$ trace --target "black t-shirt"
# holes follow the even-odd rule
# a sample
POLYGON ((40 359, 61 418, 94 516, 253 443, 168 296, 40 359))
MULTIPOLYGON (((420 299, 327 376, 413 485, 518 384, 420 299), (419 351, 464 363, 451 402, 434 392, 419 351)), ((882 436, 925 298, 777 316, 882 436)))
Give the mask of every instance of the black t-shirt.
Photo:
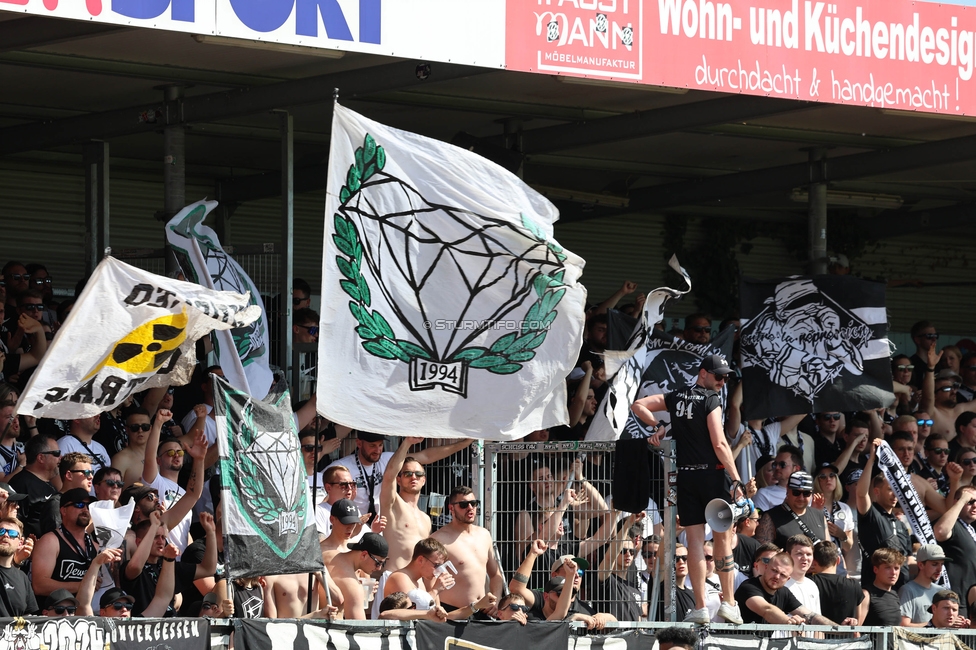
POLYGON ((715 469, 719 463, 712 444, 707 423, 707 415, 717 408, 722 408, 718 393, 697 385, 665 395, 665 402, 671 418, 670 427, 670 435, 676 444, 676 460, 678 466, 706 465, 715 469))
POLYGON ((733 550, 733 557, 737 570, 747 577, 751 578, 753 561, 756 552, 761 545, 754 537, 750 537, 742 534, 737 534, 738 542, 737 546, 733 550))
MULTIPOLYGON (((859 514, 857 526, 858 537, 862 551, 864 567, 862 571, 862 586, 866 587, 873 582, 875 578, 871 562, 871 554, 880 548, 890 548, 898 551, 906 556, 911 554, 911 534, 907 525, 892 515, 885 512, 876 504, 872 504, 871 508, 864 514, 859 514)), ((902 566, 901 575, 895 589, 907 582, 909 578, 907 566, 902 566)))
POLYGON ((847 617, 857 617, 857 609, 864 597, 862 589, 859 583, 844 576, 839 576, 835 574, 816 574, 810 577, 818 588, 820 593, 821 615, 839 624, 847 617))
MULTIPOLYGON (((128 562, 123 563, 120 569, 121 586, 124 591, 136 598, 131 616, 140 616, 155 596, 156 587, 162 566, 162 558, 158 564, 145 564, 142 572, 135 579, 130 580, 125 577, 125 572, 128 562)), ((175 571, 175 593, 181 593, 187 585, 191 585, 195 578, 196 568, 195 564, 180 562, 176 562, 175 571)))
MULTIPOLYGON (((694 595, 691 589, 687 588, 675 588, 676 621, 681 621, 687 614, 695 609, 695 604, 694 595)), ((665 597, 665 590, 669 587, 663 581, 660 585, 660 593, 657 611, 658 611, 657 621, 663 621, 668 620, 664 607, 665 597)))
POLYGON ((27 498, 19 502, 19 517, 24 524, 24 535, 34 534, 39 538, 44 534, 56 529, 61 526, 59 493, 52 485, 26 470, 22 470, 10 480, 11 487, 19 493, 28 494, 27 498))
POLYGON ((772 594, 768 593, 763 587, 759 577, 753 577, 741 584, 735 593, 735 599, 739 603, 741 615, 744 623, 765 623, 764 619, 750 609, 747 604, 748 599, 756 596, 760 597, 768 603, 773 605, 788 615, 802 605, 788 588, 782 587, 772 594))
MULTIPOLYGON (((205 539, 199 539, 188 545, 180 557, 181 564, 188 564, 197 565, 202 563, 204 559, 206 550, 205 539)), ((180 610, 180 616, 189 616, 190 608, 202 601, 204 595, 201 593, 192 582, 184 583, 182 592, 183 596, 183 603, 180 610)))
POLYGON ((828 463, 833 464, 836 459, 843 453, 845 446, 839 435, 835 435, 835 439, 833 443, 818 432, 811 434, 814 441, 814 446, 815 462, 817 467, 812 469, 810 473, 815 474, 818 468, 822 467, 824 463, 828 463))
POLYGON ((4 597, 0 599, 0 618, 10 618, 28 615, 33 615, 38 612, 38 608, 29 578, 24 572, 17 568, 0 567, 0 580, 3 584, 4 597))
POLYGON ((873 583, 865 587, 870 598, 867 616, 864 621, 864 626, 899 626, 901 621, 901 612, 899 599, 894 589, 886 591, 876 587, 873 583))
POLYGON ((93 439, 103 445, 110 455, 114 456, 117 453, 128 446, 128 433, 123 419, 114 417, 110 412, 102 412, 100 420, 100 429, 94 434, 93 439))
POLYGON ((976 542, 970 532, 972 528, 961 519, 957 519, 952 529, 951 537, 939 543, 948 557, 955 559, 955 562, 946 562, 945 567, 951 587, 957 594, 966 595, 969 587, 976 583, 976 542))
POLYGON ((594 600, 594 604, 599 611, 611 614, 619 621, 639 621, 642 612, 641 603, 641 594, 639 590, 614 574, 610 574, 608 579, 598 583, 597 596, 594 600))

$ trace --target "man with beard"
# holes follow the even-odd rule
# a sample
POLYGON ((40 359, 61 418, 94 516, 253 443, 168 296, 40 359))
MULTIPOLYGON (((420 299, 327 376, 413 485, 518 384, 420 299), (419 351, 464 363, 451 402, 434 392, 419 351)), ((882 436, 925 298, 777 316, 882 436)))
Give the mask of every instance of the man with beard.
POLYGON ((359 542, 349 545, 349 550, 338 554, 327 565, 330 576, 343 595, 344 620, 367 620, 366 612, 369 606, 359 576, 361 572, 367 575, 382 571, 385 567, 388 550, 388 545, 381 535, 371 532, 365 534, 359 542))
POLYGON ((837 625, 821 615, 816 614, 803 606, 785 585, 791 577, 793 570, 793 559, 788 553, 780 552, 771 559, 760 576, 747 580, 736 590, 735 597, 737 601, 744 603, 743 618, 746 623, 758 623, 800 625, 806 623, 817 625, 837 625))
MULTIPOLYGON (((705 527, 705 507, 714 498, 729 498, 729 478, 738 482, 739 475, 724 431, 721 402, 718 392, 732 371, 721 355, 711 355, 703 358, 695 385, 672 393, 646 397, 634 403, 631 409, 644 423, 658 429, 648 442, 657 447, 664 433, 653 413, 667 410, 671 418, 670 434, 676 444, 678 475, 677 481, 678 515, 686 532, 690 556, 689 571, 696 600, 696 609, 685 621, 706 625, 711 620, 705 602, 706 565, 704 555, 705 527)), ((723 599, 717 615, 734 624, 742 624, 742 619, 734 598, 734 563, 731 540, 734 530, 723 533, 713 532, 716 556, 716 567, 722 587, 723 599)), ((750 495, 755 492, 754 481, 750 481, 750 495)))
POLYGON ((625 536, 630 527, 637 522, 633 514, 624 523, 622 529, 616 529, 612 537, 596 573, 597 581, 596 590, 599 595, 596 599, 599 607, 612 615, 619 621, 639 621, 646 611, 642 604, 640 592, 627 578, 637 552, 633 541, 625 536))
MULTIPOLYGON (((912 548, 910 531, 906 523, 900 520, 893 512, 898 504, 897 497, 882 472, 872 478, 872 471, 881 439, 873 439, 871 451, 856 487, 856 502, 858 514, 857 528, 858 536, 864 560, 861 581, 863 587, 868 588, 874 581, 875 575, 869 564, 876 550, 884 548, 890 549, 904 556, 910 555, 912 548)), ((901 567, 901 575, 895 589, 909 580, 908 565, 901 567)), ((900 614, 896 621, 893 625, 898 625, 900 614)))
POLYGON ((58 466, 61 453, 56 440, 44 434, 40 434, 31 438, 25 445, 27 466, 10 481, 10 485, 18 493, 27 495, 26 499, 20 502, 20 517, 24 522, 24 529, 27 535, 39 536, 57 528, 59 515, 57 505, 58 491, 53 484, 58 475, 58 466))
POLYGON ((86 530, 91 522, 89 504, 95 500, 85 488, 77 487, 62 493, 60 502, 61 524, 59 529, 43 535, 36 542, 32 565, 32 582, 35 595, 46 596, 60 589, 76 594, 88 568, 99 550, 96 541, 86 530))
MULTIPOLYGON (((384 472, 380 495, 381 515, 386 517, 386 527, 383 534, 389 545, 389 553, 387 566, 390 571, 397 571, 410 563, 416 543, 430 536, 432 519, 418 507, 419 497, 426 482, 426 473, 420 461, 408 455, 410 447, 424 441, 419 437, 404 438, 397 451, 391 457, 384 472)), ((464 440, 441 449, 450 449, 451 454, 470 444, 471 440, 464 440)))
POLYGON ((17 567, 13 566, 14 556, 20 549, 23 541, 23 528, 21 522, 16 519, 7 517, 0 520, 0 579, 5 597, 0 600, 0 617, 9 618, 35 615, 39 609, 27 575, 17 567))
POLYGON ((95 434, 99 431, 101 424, 101 418, 99 414, 91 417, 74 419, 69 421, 69 432, 59 439, 59 447, 64 455, 74 452, 85 454, 90 457, 93 470, 101 469, 110 465, 110 455, 103 445, 93 439, 95 434))
POLYGON ((167 518, 170 538, 182 554, 189 542, 190 511, 202 495, 204 486, 204 467, 208 449, 206 435, 202 429, 193 432, 193 442, 188 451, 194 461, 191 475, 185 491, 177 482, 184 463, 185 452, 180 439, 172 438, 160 440, 160 434, 163 423, 171 418, 171 412, 160 408, 152 426, 150 437, 146 444, 145 463, 142 475, 142 484, 155 489, 165 510, 182 512, 183 508, 188 506, 179 521, 174 524, 172 520, 176 515, 167 518), (190 501, 184 502, 183 496, 187 494, 191 495, 190 501))
MULTIPOLYGON (((477 601, 485 594, 485 576, 489 579, 491 593, 500 599, 504 587, 503 576, 493 550, 493 543, 489 531, 475 524, 480 503, 472 489, 466 486, 455 486, 447 498, 451 521, 431 536, 444 545, 458 570, 455 587, 441 595, 441 604, 449 612, 477 601)), ((491 615, 493 610, 486 613, 491 615)))

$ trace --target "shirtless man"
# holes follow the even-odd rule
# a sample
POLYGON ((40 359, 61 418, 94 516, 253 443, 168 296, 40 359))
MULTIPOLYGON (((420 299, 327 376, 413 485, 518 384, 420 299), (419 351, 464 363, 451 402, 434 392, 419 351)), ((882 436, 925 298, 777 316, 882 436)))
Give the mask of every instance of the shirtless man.
POLYGON ((358 508, 352 501, 345 499, 339 499, 332 507, 330 518, 331 528, 330 536, 320 542, 322 553, 323 562, 328 566, 335 556, 348 550, 348 544, 355 534, 361 523, 361 515, 358 508))
POLYGON ((270 618, 300 618, 304 617, 309 591, 308 593, 309 573, 298 574, 266 576, 266 599, 270 593, 271 604, 266 604, 266 615, 270 618))
POLYGON ((448 560, 448 552, 442 543, 431 537, 417 541, 414 547, 411 561, 403 568, 392 573, 386 582, 383 595, 385 597, 399 591, 405 593, 417 609, 424 610, 431 608, 437 603, 440 592, 450 589, 454 584, 454 579, 450 572, 445 570, 437 574, 437 570, 448 560))
MULTIPOLYGON (((504 585, 504 580, 493 550, 491 535, 486 529, 474 524, 480 504, 472 490, 466 486, 455 486, 448 497, 451 521, 431 536, 445 546, 457 570, 456 583, 453 588, 441 595, 441 604, 448 610, 463 608, 486 594, 486 579, 489 585, 489 592, 500 598, 504 585)), ((493 606, 486 614, 493 615, 496 610, 493 606)))
POLYGON ((430 517, 418 508, 419 496, 426 482, 424 467, 416 459, 407 456, 410 446, 421 443, 424 438, 416 437, 404 438, 398 449, 391 458, 384 473, 380 496, 381 514, 387 518, 387 530, 383 533, 389 545, 388 567, 393 572, 405 567, 411 560, 415 545, 421 540, 429 537, 432 525, 430 517))
POLYGON ((344 620, 366 620, 366 609, 368 605, 357 572, 372 574, 384 569, 389 548, 387 543, 381 535, 371 532, 365 534, 360 541, 349 545, 349 551, 336 555, 327 567, 332 580, 342 593, 344 620))
POLYGON ((922 396, 918 410, 932 414, 933 425, 930 432, 941 434, 950 442, 956 435, 954 423, 959 414, 969 411, 976 411, 976 401, 957 403, 957 384, 961 382, 961 378, 951 370, 943 370, 936 374, 935 368, 942 355, 942 351, 936 351, 934 346, 926 352, 927 365, 923 369, 922 396))
POLYGON ((125 422, 128 438, 128 446, 112 456, 112 466, 120 471, 123 476, 123 481, 127 487, 141 479, 145 462, 146 446, 152 426, 149 413, 142 409, 135 409, 127 415, 125 422))

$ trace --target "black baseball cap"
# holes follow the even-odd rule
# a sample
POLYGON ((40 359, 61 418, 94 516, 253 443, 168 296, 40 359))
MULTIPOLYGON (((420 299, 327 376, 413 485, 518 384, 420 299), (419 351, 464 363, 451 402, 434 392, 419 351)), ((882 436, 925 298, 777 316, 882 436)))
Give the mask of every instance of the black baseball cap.
POLYGON ((357 439, 367 442, 385 442, 386 439, 384 435, 373 433, 361 431, 357 433, 357 439))
POLYGON ((551 577, 547 583, 545 590, 546 593, 552 592, 561 593, 562 590, 565 583, 565 578, 559 576, 551 577))
POLYGON ((719 375, 731 374, 734 371, 729 367, 725 358, 718 354, 715 354, 704 357, 700 367, 705 370, 714 374, 719 375))
POLYGON ((357 506, 351 500, 345 499, 340 499, 332 505, 331 513, 341 524, 357 524, 361 522, 361 514, 357 506))
POLYGON ((54 591, 48 596, 42 609, 50 609, 62 602, 70 602, 71 606, 77 607, 79 604, 77 598, 66 589, 61 588, 54 591))
POLYGON ((61 507, 65 507, 70 504, 75 503, 90 503, 96 501, 96 498, 83 488, 73 488, 62 494, 60 498, 61 507))
POLYGON ((388 557, 389 551, 389 547, 387 541, 379 534, 370 532, 363 535, 359 542, 347 545, 350 551, 365 551, 372 555, 375 555, 384 558, 388 557))
POLYGON ((7 483, 0 482, 0 489, 6 491, 8 495, 6 500, 11 502, 26 499, 28 495, 23 493, 19 493, 7 483))
POLYGON ((123 505, 127 504, 131 500, 138 502, 151 493, 156 493, 158 497, 158 490, 154 488, 141 483, 134 483, 124 490, 120 496, 119 502, 123 505))
POLYGON ((109 606, 113 603, 119 601, 134 603, 136 599, 120 588, 116 587, 110 589, 103 594, 100 599, 99 604, 100 609, 103 609, 109 606))

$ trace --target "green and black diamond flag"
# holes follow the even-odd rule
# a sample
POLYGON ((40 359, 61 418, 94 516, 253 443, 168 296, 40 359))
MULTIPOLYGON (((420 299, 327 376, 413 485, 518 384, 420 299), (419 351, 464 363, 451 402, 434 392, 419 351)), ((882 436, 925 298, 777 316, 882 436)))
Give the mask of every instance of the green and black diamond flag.
POLYGON ((307 478, 301 453, 297 427, 290 408, 290 398, 284 382, 278 382, 263 402, 234 388, 219 376, 214 376, 214 406, 218 435, 221 474, 225 565, 229 579, 322 571, 323 566, 307 478))

